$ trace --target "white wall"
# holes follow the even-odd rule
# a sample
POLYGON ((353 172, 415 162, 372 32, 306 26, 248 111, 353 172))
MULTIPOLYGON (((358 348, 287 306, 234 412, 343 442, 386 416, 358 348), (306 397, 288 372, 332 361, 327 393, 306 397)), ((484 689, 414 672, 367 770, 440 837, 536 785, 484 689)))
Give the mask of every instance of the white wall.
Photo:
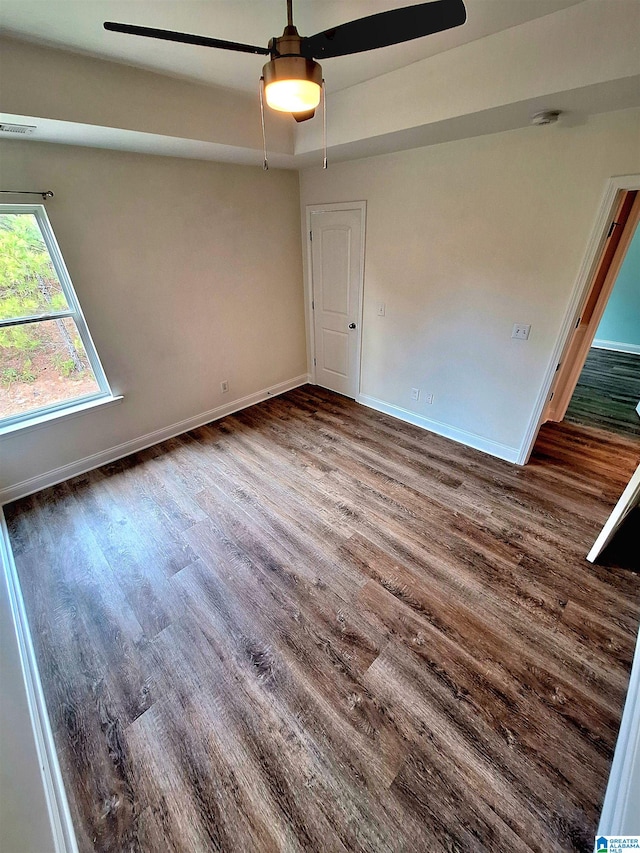
POLYGON ((222 164, 11 140, 0 147, 1 182, 17 189, 52 188, 56 194, 46 207, 113 391, 126 395, 122 403, 0 440, 0 495, 2 489, 306 373, 298 183, 297 173, 222 164), (222 396, 219 383, 226 378, 230 383, 230 392, 222 396))
POLYGON ((362 394, 439 422, 437 428, 461 431, 476 444, 495 443, 490 449, 509 458, 520 447, 567 307, 608 177, 640 171, 640 114, 635 110, 595 116, 583 125, 523 129, 330 166, 328 172, 308 169, 301 174, 301 205, 365 199, 367 203, 367 218, 362 373, 362 394), (511 340, 513 323, 531 323, 530 341, 511 340), (435 395, 433 406, 410 401, 412 386, 435 395), (386 317, 376 316, 376 302, 386 302, 386 317))

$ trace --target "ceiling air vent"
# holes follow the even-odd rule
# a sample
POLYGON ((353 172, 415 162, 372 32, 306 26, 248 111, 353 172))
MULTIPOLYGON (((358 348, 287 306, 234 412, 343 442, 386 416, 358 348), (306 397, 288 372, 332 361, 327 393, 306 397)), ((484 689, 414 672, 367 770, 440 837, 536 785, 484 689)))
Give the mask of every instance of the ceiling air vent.
POLYGON ((31 135, 36 130, 36 126, 21 125, 17 124, 5 123, 0 123, 0 132, 5 133, 24 135, 31 135))

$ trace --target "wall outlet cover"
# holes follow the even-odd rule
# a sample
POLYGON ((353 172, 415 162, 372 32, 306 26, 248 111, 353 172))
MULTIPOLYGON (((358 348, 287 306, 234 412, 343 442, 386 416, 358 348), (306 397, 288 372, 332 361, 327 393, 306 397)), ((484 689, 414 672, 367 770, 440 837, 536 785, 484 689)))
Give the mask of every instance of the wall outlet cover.
POLYGON ((386 311, 386 307, 384 302, 378 302, 377 305, 377 315, 380 316, 385 316, 386 311))

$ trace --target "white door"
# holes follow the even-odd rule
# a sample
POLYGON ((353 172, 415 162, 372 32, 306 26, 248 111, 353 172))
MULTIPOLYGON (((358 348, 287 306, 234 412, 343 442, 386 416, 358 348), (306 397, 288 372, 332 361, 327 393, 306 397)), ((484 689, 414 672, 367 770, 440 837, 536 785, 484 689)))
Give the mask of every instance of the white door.
POLYGON ((636 470, 587 556, 587 560, 594 562, 613 538, 627 516, 634 508, 640 506, 640 464, 636 470))
POLYGON ((316 383, 321 386, 353 398, 357 396, 359 388, 363 275, 364 204, 355 209, 311 210, 310 220, 312 297, 313 301, 314 350, 316 383))

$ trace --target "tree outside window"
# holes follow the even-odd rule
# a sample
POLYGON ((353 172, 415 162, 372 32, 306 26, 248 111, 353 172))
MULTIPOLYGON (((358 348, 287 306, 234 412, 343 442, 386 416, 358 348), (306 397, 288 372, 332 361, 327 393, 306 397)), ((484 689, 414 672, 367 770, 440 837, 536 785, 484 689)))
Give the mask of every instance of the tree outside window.
POLYGON ((82 401, 111 395, 43 206, 18 206, 0 205, 0 426, 25 421, 34 416, 64 408, 82 401))

